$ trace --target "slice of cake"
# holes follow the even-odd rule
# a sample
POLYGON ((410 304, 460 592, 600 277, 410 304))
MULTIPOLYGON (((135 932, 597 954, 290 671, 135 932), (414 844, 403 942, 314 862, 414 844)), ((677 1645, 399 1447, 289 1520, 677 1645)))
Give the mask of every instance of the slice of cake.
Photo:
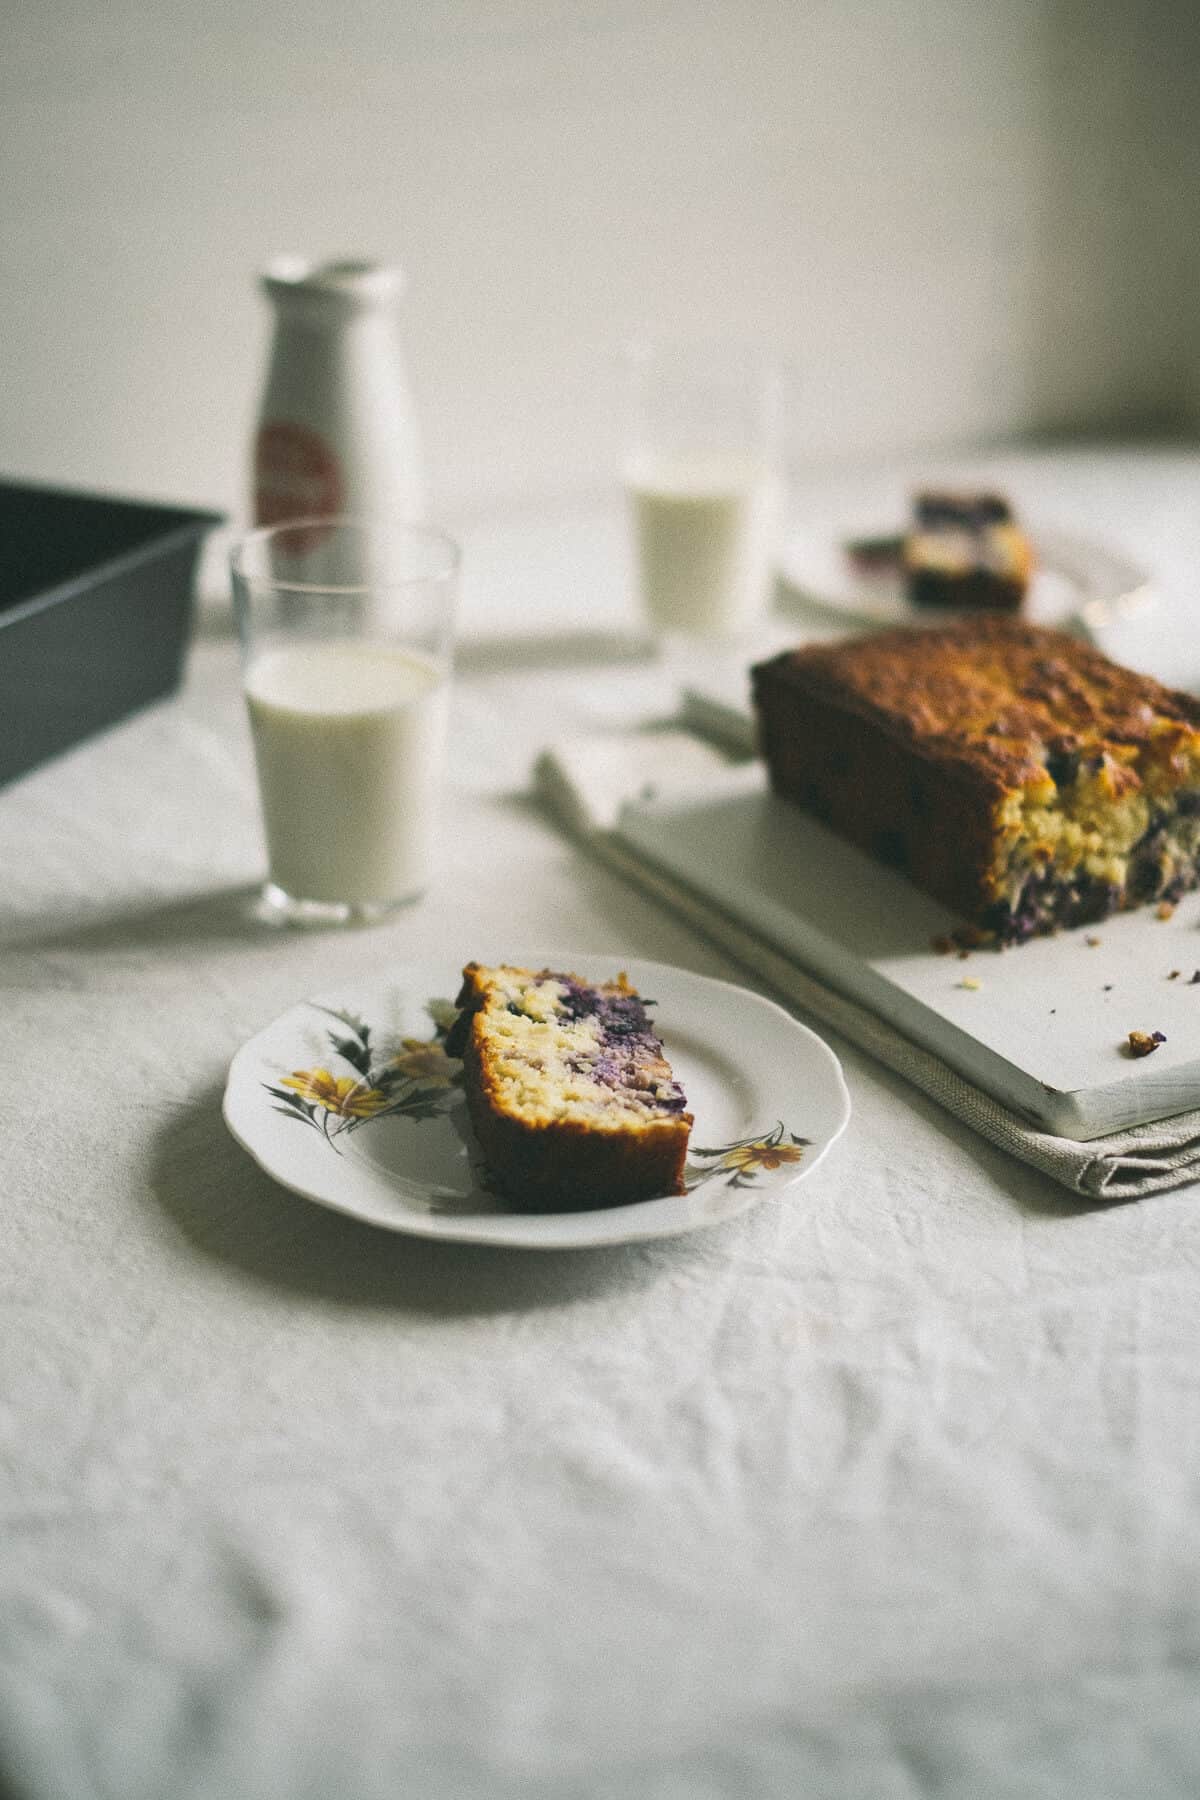
POLYGON ((447 1053, 463 1057, 467 1107, 495 1189, 512 1204, 526 1210, 570 1210, 638 1201, 683 1192, 683 1171, 692 1117, 647 1013, 647 1005, 623 975, 595 986, 570 973, 471 963, 464 968, 458 1018, 446 1041, 447 1053))
POLYGON ((1009 503, 996 493, 960 494, 930 491, 915 496, 913 525, 903 540, 902 563, 908 596, 917 607, 1018 611, 1024 600, 1035 563, 1030 542, 1015 522, 1009 503))
POLYGON ((1149 900, 1173 900, 1200 880, 1200 702, 1120 667, 1086 644, 1065 635, 995 615, 932 630, 903 629, 782 654, 752 670, 760 742, 774 787, 1003 944, 1098 918, 1149 900))

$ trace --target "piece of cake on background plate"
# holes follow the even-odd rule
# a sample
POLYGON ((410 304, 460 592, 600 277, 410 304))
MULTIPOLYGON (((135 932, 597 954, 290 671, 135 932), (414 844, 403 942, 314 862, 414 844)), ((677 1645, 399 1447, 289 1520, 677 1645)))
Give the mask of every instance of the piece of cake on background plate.
POLYGON ((961 493, 931 489, 914 496, 913 521, 902 542, 901 560, 908 597, 917 608, 1019 611, 1024 602, 1034 570, 1032 543, 1016 523, 1009 501, 995 492, 961 493))

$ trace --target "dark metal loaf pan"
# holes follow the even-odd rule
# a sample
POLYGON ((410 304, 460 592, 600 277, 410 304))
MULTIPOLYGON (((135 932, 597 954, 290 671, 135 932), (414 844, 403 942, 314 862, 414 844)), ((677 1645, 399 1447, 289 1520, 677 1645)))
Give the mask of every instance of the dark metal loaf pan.
POLYGON ((196 566, 204 534, 222 522, 219 514, 0 480, 0 784, 7 781, 179 686, 191 621, 196 566))

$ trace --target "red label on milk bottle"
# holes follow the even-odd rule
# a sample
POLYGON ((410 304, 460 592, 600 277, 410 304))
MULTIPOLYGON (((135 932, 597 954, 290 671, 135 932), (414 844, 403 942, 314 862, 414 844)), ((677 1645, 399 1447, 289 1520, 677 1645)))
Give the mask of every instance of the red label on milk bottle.
POLYGON ((303 424, 285 421, 264 423, 258 430, 255 447, 255 523, 270 527, 295 519, 331 516, 342 509, 343 490, 340 463, 322 436, 303 424))

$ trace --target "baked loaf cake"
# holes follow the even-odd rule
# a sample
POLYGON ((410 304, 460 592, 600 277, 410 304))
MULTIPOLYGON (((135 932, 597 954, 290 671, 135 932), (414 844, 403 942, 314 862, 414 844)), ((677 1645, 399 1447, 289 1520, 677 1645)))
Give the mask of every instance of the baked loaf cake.
POLYGON ((692 1117, 647 1015, 646 1004, 624 976, 593 986, 573 974, 471 963, 464 968, 458 1018, 447 1039, 447 1051, 464 1059, 464 1090, 472 1123, 496 1190, 524 1210, 568 1210, 635 1201, 683 1192, 683 1171, 692 1117))
POLYGON ((1151 899, 1172 901, 1200 880, 1200 702, 1125 669, 1075 638, 1002 616, 982 616, 934 630, 902 629, 781 654, 751 671, 762 747, 774 789, 895 868, 979 929, 1005 944, 1103 917, 1151 899))
POLYGON ((1034 559, 1030 542, 1015 522, 1007 500, 995 493, 962 494, 927 492, 915 496, 913 526, 903 539, 902 562, 908 596, 918 607, 1018 611, 1022 605, 1033 570, 1034 559))

